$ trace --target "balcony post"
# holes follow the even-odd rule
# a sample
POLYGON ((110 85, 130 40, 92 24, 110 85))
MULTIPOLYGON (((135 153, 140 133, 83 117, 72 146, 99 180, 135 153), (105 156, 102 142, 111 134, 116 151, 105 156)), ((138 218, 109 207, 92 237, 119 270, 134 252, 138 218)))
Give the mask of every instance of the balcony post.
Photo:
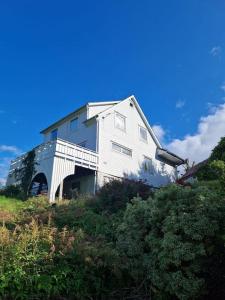
POLYGON ((62 200, 63 196, 63 186, 64 180, 62 180, 59 187, 59 200, 62 200))

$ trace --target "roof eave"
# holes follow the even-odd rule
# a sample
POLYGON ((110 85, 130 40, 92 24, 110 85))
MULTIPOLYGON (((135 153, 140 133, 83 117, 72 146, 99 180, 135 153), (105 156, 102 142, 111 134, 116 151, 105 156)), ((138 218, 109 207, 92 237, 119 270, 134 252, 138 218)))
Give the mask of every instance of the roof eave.
POLYGON ((162 159, 174 166, 179 166, 185 163, 185 160, 173 153, 165 149, 161 148, 157 148, 157 156, 162 159))

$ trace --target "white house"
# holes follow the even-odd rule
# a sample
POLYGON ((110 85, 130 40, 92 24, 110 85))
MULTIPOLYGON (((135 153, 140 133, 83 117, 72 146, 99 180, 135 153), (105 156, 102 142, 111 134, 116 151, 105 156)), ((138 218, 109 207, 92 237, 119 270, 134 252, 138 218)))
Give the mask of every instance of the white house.
MULTIPOLYGON (((134 96, 131 96, 121 101, 99 102, 94 102, 88 103, 48 127, 42 131, 44 142, 35 148, 36 158, 37 163, 36 170, 32 183, 32 187, 36 189, 38 193, 45 189, 51 202, 54 202, 56 197, 62 198, 63 196, 70 198, 74 190, 79 190, 80 193, 94 193, 100 186, 114 178, 132 178, 145 181, 150 185, 154 187, 158 187, 174 180, 176 176, 176 167, 184 163, 184 160, 176 155, 162 148, 160 143, 155 135, 137 101, 134 96)), ((14 171, 20 168, 25 156, 24 155, 12 161, 7 182, 7 185, 18 183, 14 175, 14 171)))

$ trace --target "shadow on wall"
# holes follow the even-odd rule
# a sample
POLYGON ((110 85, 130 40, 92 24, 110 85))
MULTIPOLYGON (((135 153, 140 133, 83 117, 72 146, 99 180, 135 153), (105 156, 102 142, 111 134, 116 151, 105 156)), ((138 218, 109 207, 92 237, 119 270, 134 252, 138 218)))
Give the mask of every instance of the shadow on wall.
POLYGON ((159 187, 165 185, 166 185, 176 180, 175 174, 171 174, 166 170, 166 166, 165 163, 161 162, 160 161, 160 165, 157 166, 157 164, 153 162, 150 158, 145 158, 143 162, 139 164, 139 170, 135 173, 124 173, 124 177, 130 179, 137 180, 141 180, 153 187, 159 187))

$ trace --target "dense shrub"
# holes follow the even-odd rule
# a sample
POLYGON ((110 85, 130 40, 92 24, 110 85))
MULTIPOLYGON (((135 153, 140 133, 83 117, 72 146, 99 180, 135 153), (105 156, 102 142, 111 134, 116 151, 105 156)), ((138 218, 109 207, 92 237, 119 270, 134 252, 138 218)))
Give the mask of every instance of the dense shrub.
POLYGON ((153 193, 149 185, 146 184, 142 181, 138 181, 125 179, 123 180, 114 180, 107 183, 98 191, 97 198, 97 209, 105 211, 109 213, 114 213, 121 209, 125 209, 127 204, 135 197, 139 196, 144 200, 153 194, 153 193))
POLYGON ((225 213, 225 199, 218 194, 209 190, 207 187, 197 186, 190 188, 183 188, 173 185, 156 192, 155 197, 143 202, 138 198, 128 205, 123 221, 118 230, 118 246, 127 258, 127 267, 130 273, 136 278, 141 278, 150 284, 153 292, 156 298, 171 299, 177 298, 182 299, 192 299, 197 298, 208 292, 208 297, 217 294, 216 299, 225 299, 224 288, 225 280, 220 269, 224 270, 225 266, 225 249, 224 245, 225 221, 224 217, 225 213), (216 290, 211 287, 213 286, 218 288, 216 290), (220 275, 215 277, 218 271, 220 275))
POLYGON ((1 195, 11 198, 21 198, 21 190, 20 186, 16 185, 11 185, 7 186, 0 190, 0 195, 1 195))

